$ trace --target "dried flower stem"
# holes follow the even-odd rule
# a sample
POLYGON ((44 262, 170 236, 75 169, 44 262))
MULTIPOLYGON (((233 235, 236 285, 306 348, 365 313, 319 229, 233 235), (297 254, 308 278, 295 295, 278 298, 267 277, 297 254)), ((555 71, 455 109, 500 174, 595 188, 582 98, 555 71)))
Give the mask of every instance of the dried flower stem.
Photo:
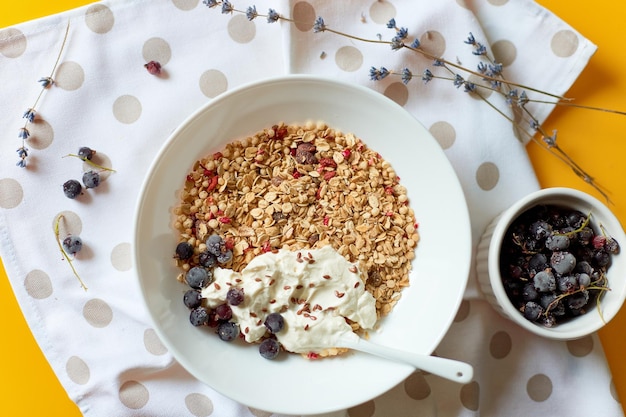
POLYGON ((68 262, 71 268, 73 273, 79 281, 81 287, 87 292, 87 287, 82 280, 79 275, 73 264, 72 260, 68 253, 65 251, 61 242, 59 227, 60 222, 64 217, 62 214, 57 217, 54 230, 56 241, 64 259, 68 262))
MULTIPOLYGON (((474 47, 473 54, 484 59, 479 64, 477 70, 470 69, 461 64, 438 57, 422 48, 417 38, 410 44, 405 43, 409 29, 397 27, 394 18, 387 23, 387 28, 395 30, 396 34, 392 40, 383 40, 380 34, 377 39, 370 39, 357 36, 328 27, 322 17, 317 17, 313 27, 314 33, 327 32, 356 41, 386 45, 395 51, 403 49, 420 54, 433 62, 433 67, 439 67, 447 71, 451 77, 433 74, 429 69, 425 69, 421 78, 426 83, 436 79, 452 81, 456 88, 463 86, 465 92, 475 94, 531 140, 538 144, 571 168, 575 174, 601 194, 610 203, 607 192, 578 164, 556 143, 556 129, 551 136, 543 128, 537 119, 526 106, 529 103, 543 104, 568 107, 626 115, 625 111, 614 110, 572 103, 573 99, 507 80, 502 73, 502 66, 489 57, 485 46, 476 40, 471 32, 465 43, 474 47), (523 121, 528 122, 535 135, 522 126, 519 121, 509 115, 479 92, 482 89, 487 89, 504 96, 508 104, 516 111, 524 117, 523 121), (478 85, 467 80, 467 76, 478 77, 491 85, 478 85), (554 99, 552 100, 530 99, 527 95, 526 91, 554 99), (457 71, 461 71, 466 77, 461 76, 457 71), (518 95, 518 89, 523 91, 518 95)), ((279 21, 291 23, 299 23, 294 20, 280 15, 271 8, 267 14, 258 14, 255 6, 248 7, 246 11, 235 9, 228 0, 203 0, 204 4, 212 9, 220 6, 223 14, 241 13, 246 15, 249 20, 264 16, 270 24, 279 21)), ((413 77, 412 72, 406 68, 401 71, 390 71, 383 67, 370 69, 371 80, 380 80, 392 74, 400 76, 406 85, 413 77)))
POLYGON ((85 158, 82 158, 81 156, 74 154, 69 154, 64 156, 64 158, 67 157, 75 157, 80 159, 89 165, 95 168, 105 171, 116 172, 116 170, 112 168, 105 167, 98 164, 97 164, 89 159, 85 158))
POLYGON ((18 156, 20 158, 16 165, 23 168, 27 167, 26 160, 28 156, 28 148, 26 148, 26 141, 30 136, 30 132, 28 128, 29 124, 33 123, 36 117, 37 113, 36 109, 43 95, 45 90, 49 89, 54 83, 53 77, 55 73, 59 63, 68 38, 70 26, 70 22, 68 21, 60 49, 55 62, 49 76, 43 77, 38 81, 42 87, 33 105, 24 112, 23 117, 26 121, 23 126, 19 131, 18 137, 22 139, 22 145, 17 150, 18 156))

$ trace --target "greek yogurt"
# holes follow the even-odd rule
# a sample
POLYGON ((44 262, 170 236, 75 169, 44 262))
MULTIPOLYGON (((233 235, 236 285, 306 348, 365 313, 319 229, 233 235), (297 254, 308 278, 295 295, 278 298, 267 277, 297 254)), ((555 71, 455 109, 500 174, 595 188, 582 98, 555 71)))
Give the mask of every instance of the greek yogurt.
POLYGON ((354 332, 346 319, 358 323, 363 330, 372 330, 377 320, 374 297, 365 288, 365 275, 357 265, 349 262, 329 245, 319 249, 293 251, 281 250, 256 256, 240 273, 229 269, 217 268, 213 271, 214 281, 201 292, 208 307, 214 308, 225 302, 227 292, 233 287, 243 289, 245 299, 241 304, 231 307, 233 316, 232 320, 237 322, 246 341, 252 343, 259 340, 266 334, 265 319, 268 314, 278 312, 284 317, 285 326, 275 336, 285 350, 296 353, 307 353, 317 351, 312 346, 332 346, 332 341, 341 335, 354 332))

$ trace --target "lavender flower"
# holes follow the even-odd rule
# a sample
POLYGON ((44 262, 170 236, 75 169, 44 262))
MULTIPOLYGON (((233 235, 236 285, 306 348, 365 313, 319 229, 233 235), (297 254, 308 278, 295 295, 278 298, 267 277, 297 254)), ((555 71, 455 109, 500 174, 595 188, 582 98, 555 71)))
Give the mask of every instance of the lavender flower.
POLYGON ((507 105, 511 106, 515 103, 517 103, 518 97, 518 93, 517 89, 513 89, 509 91, 506 96, 506 101, 507 105))
POLYGON ((267 21, 269 23, 273 23, 279 20, 280 16, 275 10, 270 8, 268 12, 267 21))
POLYGON ((55 83, 51 77, 43 77, 37 81, 40 83, 44 89, 49 87, 55 83))
POLYGON ((402 81, 405 85, 409 83, 411 80, 413 76, 412 72, 407 68, 404 68, 402 71, 401 77, 402 81))
POLYGON ((395 36, 399 39, 406 39, 406 38, 408 35, 408 29, 403 27, 397 30, 397 35, 395 36))
POLYGON ((517 100, 517 105, 520 107, 524 107, 529 101, 529 99, 525 91, 522 91, 517 100))
POLYGON ((314 33, 323 32, 326 30, 326 26, 324 20, 321 16, 318 16, 315 21, 314 24, 313 29, 314 33))
POLYGON ((410 45, 410 47, 414 49, 418 49, 421 45, 420 41, 416 37, 410 45))
POLYGON ((393 18, 389 20, 386 26, 388 26, 386 27, 392 29, 396 28, 396 22, 394 18, 393 18))
POLYGON ((26 127, 21 127, 23 128, 20 128, 18 135, 19 138, 24 140, 28 138, 30 136, 30 132, 29 131, 26 127))
POLYGON ((422 77, 422 81, 426 84, 431 81, 434 77, 434 76, 430 70, 429 69, 425 69, 423 72, 422 77))
POLYGON ((385 67, 381 67, 378 69, 374 67, 370 67, 370 79, 374 81, 379 81, 387 77, 390 73, 385 67))
POLYGON ((28 120, 28 122, 32 123, 34 120, 36 115, 36 111, 32 108, 30 108, 26 110, 23 115, 23 118, 28 120))
POLYGON ((465 82, 464 85, 464 92, 468 93, 475 92, 476 90, 476 85, 473 83, 469 82, 465 82))
POLYGON ((216 1, 218 0, 203 0, 202 3, 203 3, 207 6, 211 8, 216 7, 220 4, 216 1))
POLYGON ((487 51, 486 47, 482 44, 480 43, 476 43, 475 45, 475 49, 472 53, 475 55, 479 56, 486 55, 487 51))
POLYGON ((553 134, 550 136, 544 136, 543 139, 544 143, 550 148, 556 146, 557 134, 557 130, 553 130, 553 134))
POLYGON ((436 67, 441 67, 445 66, 445 62, 442 60, 438 58, 434 59, 434 60, 432 65, 436 67))
POLYGON ((476 43, 476 41, 473 34, 470 32, 467 39, 463 42, 470 45, 475 45, 476 43))
POLYGON ((258 15, 257 11, 255 6, 250 6, 246 11, 246 17, 251 21, 255 19, 258 15))
POLYGON ((399 39, 396 37, 394 37, 391 42, 391 49, 395 51, 396 50, 402 49, 405 46, 401 39, 399 39))
POLYGON ((464 85, 465 81, 461 75, 457 74, 456 73, 453 83, 456 88, 462 87, 460 86, 464 85))
POLYGON ((223 0, 222 2, 222 6, 221 10, 222 14, 226 14, 231 13, 234 11, 234 8, 231 3, 227 0, 223 0))
POLYGON ((15 151, 18 153, 19 160, 16 164, 18 167, 25 168, 27 164, 26 163, 26 159, 28 156, 28 149, 23 146, 19 148, 15 151))
POLYGON ((485 74, 486 75, 489 69, 487 65, 483 62, 482 61, 477 65, 477 69, 481 74, 485 74))

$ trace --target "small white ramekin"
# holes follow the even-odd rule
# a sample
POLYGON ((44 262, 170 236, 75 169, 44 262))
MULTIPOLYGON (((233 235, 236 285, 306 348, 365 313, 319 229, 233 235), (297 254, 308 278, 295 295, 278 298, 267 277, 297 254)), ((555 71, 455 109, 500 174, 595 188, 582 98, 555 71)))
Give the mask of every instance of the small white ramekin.
MULTIPOLYGON (((537 205, 555 205, 578 210, 586 214, 591 213, 591 221, 595 228, 603 227, 605 231, 619 243, 623 252, 626 248, 626 235, 619 221, 606 205, 586 193, 571 188, 546 188, 530 194, 522 198, 495 218, 487 227, 479 242, 476 259, 476 268, 479 286, 487 301, 504 316, 530 332, 550 339, 569 340, 580 338, 596 332, 611 320, 618 312, 622 306, 626 297, 626 254, 622 253, 612 255, 612 262, 606 274, 610 290, 604 292, 600 299, 599 310, 595 308, 584 314, 550 328, 527 320, 511 303, 505 291, 500 272, 500 259, 502 242, 509 227, 520 214, 537 205)), ((594 231, 600 234, 600 229, 594 231)))

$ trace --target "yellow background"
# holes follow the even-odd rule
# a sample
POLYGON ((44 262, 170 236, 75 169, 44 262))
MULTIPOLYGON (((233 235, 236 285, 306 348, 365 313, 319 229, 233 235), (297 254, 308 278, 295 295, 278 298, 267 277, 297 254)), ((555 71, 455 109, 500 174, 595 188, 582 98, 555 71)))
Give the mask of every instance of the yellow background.
MULTIPOLYGON (((2 315, 1 333, 5 335, 0 346, 0 367, 3 384, 0 394, 0 414, 10 416, 34 415, 80 417, 81 413, 64 391, 35 341, 22 315, 2 268, 0 268, 0 311, 2 315)), ((623 45, 625 32, 626 2, 606 0, 583 4, 569 0, 542 0, 538 2, 550 9, 597 45, 599 49, 584 72, 568 94, 580 104, 626 110, 626 56, 623 45)), ((624 159, 626 155, 626 116, 572 109, 558 108, 544 126, 548 132, 558 128, 560 145, 611 193, 612 209, 624 225, 626 221, 626 192, 622 189, 626 176, 626 165, 624 159)), ((626 361, 622 355, 626 350, 626 306, 620 313, 600 334, 613 376, 617 392, 622 401, 626 398, 626 361)), ((6 27, 28 20, 60 12, 91 3, 86 0, 33 0, 18 2, 3 0, 0 9, 0 27, 6 27)), ((530 143, 528 150, 542 186, 569 186, 600 196, 594 190, 583 182, 566 166, 538 145, 530 143)))

